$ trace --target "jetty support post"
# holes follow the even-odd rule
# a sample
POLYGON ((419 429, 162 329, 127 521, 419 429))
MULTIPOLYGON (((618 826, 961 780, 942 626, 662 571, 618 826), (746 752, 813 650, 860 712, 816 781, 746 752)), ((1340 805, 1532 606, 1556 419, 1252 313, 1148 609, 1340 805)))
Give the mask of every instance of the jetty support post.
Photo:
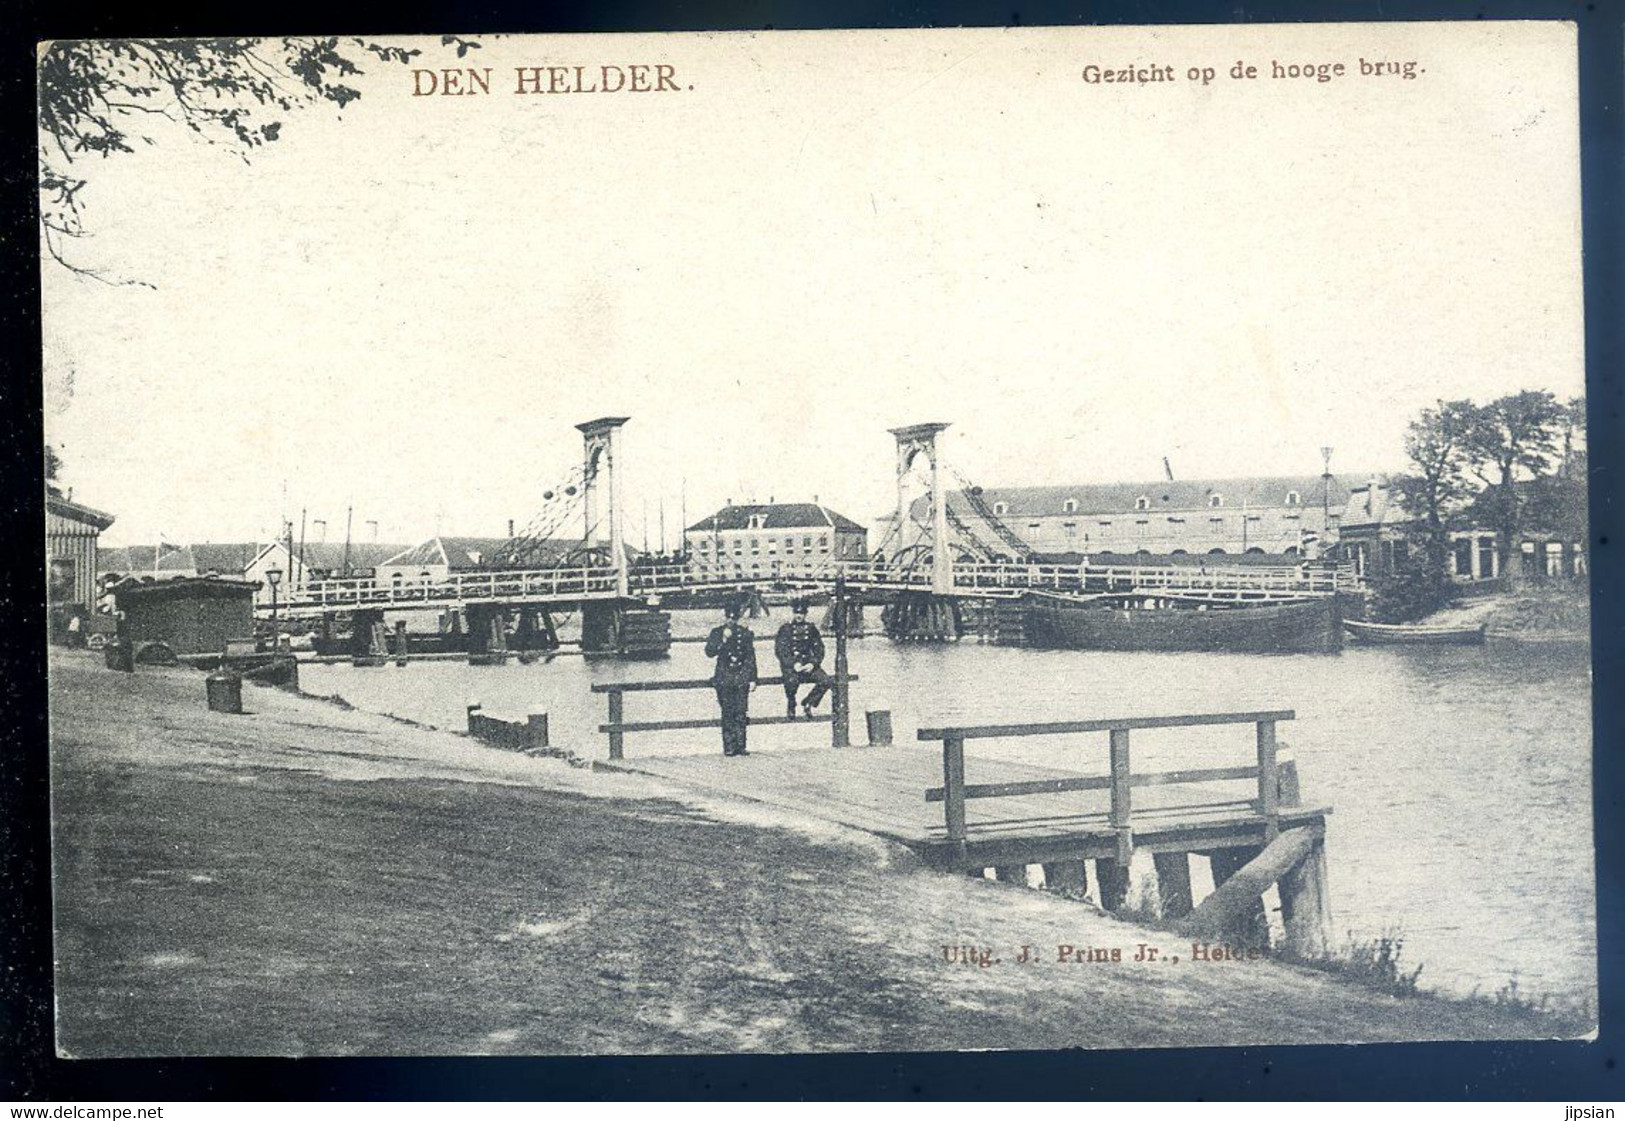
POLYGON ((1276 724, 1274 720, 1258 720, 1256 727, 1257 761, 1258 767, 1257 784, 1260 816, 1265 820, 1265 843, 1273 842, 1279 834, 1279 814, 1278 810, 1279 782, 1277 759, 1276 724))
POLYGON ((964 736, 950 734, 943 737, 944 799, 946 828, 948 840, 955 845, 963 846, 967 838, 965 803, 964 736))
POLYGON ((850 747, 850 701, 848 680, 847 623, 846 613, 847 597, 844 573, 836 575, 834 589, 834 605, 835 677, 832 713, 831 743, 834 748, 850 747))
MULTIPOLYGON (((1194 937, 1217 938, 1259 948, 1268 947, 1268 929, 1261 921, 1263 916, 1261 895, 1273 884, 1281 884, 1283 897, 1293 892, 1287 883, 1292 873, 1314 857, 1317 849, 1323 850, 1322 840, 1312 828, 1296 828, 1285 831, 1262 850, 1228 849, 1215 852, 1215 881, 1219 880, 1221 854, 1227 862, 1251 854, 1240 866, 1232 869, 1197 909, 1174 925, 1177 932, 1194 937)), ((1305 898, 1298 925, 1319 917, 1311 900, 1305 898)))
POLYGON ((1126 901, 1130 884, 1130 868, 1128 863, 1111 858, 1098 858, 1096 862, 1096 876, 1099 887, 1100 904, 1105 911, 1114 912, 1122 908, 1126 901))
POLYGON ((408 653, 407 624, 406 620, 397 620, 395 627, 396 666, 403 666, 407 664, 408 653))
POLYGON ((549 723, 548 712, 541 710, 532 710, 527 715, 525 731, 525 748, 529 751, 541 751, 549 748, 549 723))
POLYGON ((1179 919, 1190 913, 1193 907, 1193 900, 1189 854, 1185 852, 1159 852, 1152 855, 1156 874, 1161 918, 1165 920, 1179 919))
POLYGON ((467 725, 467 731, 472 736, 476 731, 482 709, 482 703, 478 700, 471 699, 466 703, 467 725))
POLYGON ((1029 886, 1028 867, 1023 864, 994 866, 994 876, 997 881, 1023 887, 1029 886))
MULTIPOLYGON (((1214 850, 1209 854, 1215 891, 1203 904, 1204 909, 1215 896, 1225 899, 1235 896, 1235 901, 1227 909, 1226 935, 1242 945, 1267 948, 1269 940, 1268 922, 1261 894, 1275 879, 1260 885, 1256 891, 1243 890, 1244 882, 1236 884, 1222 897, 1220 890, 1259 857, 1262 850, 1254 845, 1214 850)), ((1201 914, 1201 907, 1191 917, 1201 914)))
POLYGON ((1332 925, 1324 837, 1316 837, 1307 855, 1294 867, 1282 875, 1278 883, 1286 941, 1288 955, 1304 958, 1318 957, 1326 951, 1332 925))
POLYGON ((1087 894, 1088 886, 1087 862, 1083 860, 1048 861, 1042 865, 1044 874, 1044 885, 1046 890, 1074 899, 1081 899, 1087 894))
POLYGON ((1111 728, 1109 732, 1111 785, 1110 821, 1117 837, 1117 861, 1126 875, 1133 849, 1131 817, 1131 774, 1129 728, 1111 728))
POLYGON ((620 689, 610 689, 607 694, 607 721, 612 727, 608 734, 609 760, 616 761, 623 759, 624 751, 624 735, 619 726, 623 723, 624 707, 624 694, 620 689))
POLYGON ((891 746, 893 742, 893 734, 892 715, 890 710, 870 710, 865 713, 868 746, 891 746))

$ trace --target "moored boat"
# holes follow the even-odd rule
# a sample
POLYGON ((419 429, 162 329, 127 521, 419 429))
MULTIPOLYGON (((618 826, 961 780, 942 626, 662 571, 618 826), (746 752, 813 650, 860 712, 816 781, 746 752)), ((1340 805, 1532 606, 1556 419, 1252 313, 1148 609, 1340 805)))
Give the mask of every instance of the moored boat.
POLYGON ((1345 620, 1342 625, 1351 637, 1362 643, 1398 645, 1480 645, 1485 641, 1486 625, 1466 626, 1433 626, 1421 624, 1384 624, 1345 620))
POLYGON ((1275 603, 1226 602, 1183 604, 1155 601, 1149 608, 1141 598, 1106 597, 1090 602, 1033 597, 1026 606, 1024 625, 1028 645, 1083 650, 1143 651, 1193 651, 1251 653, 1325 653, 1338 651, 1342 644, 1341 618, 1336 596, 1321 596, 1275 603))

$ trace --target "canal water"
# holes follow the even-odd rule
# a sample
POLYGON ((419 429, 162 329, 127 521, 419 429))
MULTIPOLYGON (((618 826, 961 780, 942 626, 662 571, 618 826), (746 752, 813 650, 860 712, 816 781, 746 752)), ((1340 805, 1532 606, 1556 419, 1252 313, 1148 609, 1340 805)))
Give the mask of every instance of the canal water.
MULTIPOLYGON (((890 709, 897 743, 913 743, 919 725, 1036 721, 1257 709, 1293 709, 1297 719, 1281 726, 1280 740, 1296 753, 1305 803, 1330 805, 1328 856, 1336 935, 1362 940, 1398 933, 1404 939, 1402 964, 1423 965, 1422 987, 1459 994, 1496 994, 1515 981, 1518 995, 1594 1006, 1596 980, 1589 651, 1493 644, 1480 648, 1350 647, 1338 656, 1036 651, 979 644, 911 645, 872 636, 851 642, 853 737, 862 742, 864 709, 890 709)), ((460 730, 471 698, 493 715, 521 716, 532 708, 549 712, 552 742, 589 758, 605 758, 605 699, 588 685, 608 681, 707 677, 710 665, 698 643, 678 643, 667 660, 631 664, 564 656, 526 666, 472 667, 460 662, 421 662, 402 667, 302 666, 302 686, 312 693, 340 695, 359 707, 460 730)), ((1245 764, 1252 756, 1251 726, 1133 734, 1135 770, 1245 764)), ((1001 756, 1095 774, 1106 768, 1106 736, 1102 735, 968 743, 968 777, 978 756, 1001 756)), ((627 695, 626 720, 715 716, 714 696, 696 691, 627 695)), ((719 751, 715 730, 627 736, 627 754, 719 751)), ((827 745, 827 724, 752 729, 752 752, 827 745)), ((762 674, 777 673, 768 640, 783 611, 755 623, 762 674)), ((716 620, 709 614, 679 612, 672 621, 677 636, 702 635, 716 620)), ((753 714, 783 715, 783 692, 768 686, 753 695, 753 714)))

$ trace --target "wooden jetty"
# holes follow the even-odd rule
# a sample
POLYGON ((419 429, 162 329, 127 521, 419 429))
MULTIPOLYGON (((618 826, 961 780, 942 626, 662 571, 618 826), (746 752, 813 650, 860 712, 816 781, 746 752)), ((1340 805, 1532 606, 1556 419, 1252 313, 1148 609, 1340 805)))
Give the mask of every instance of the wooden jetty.
POLYGON ((731 760, 718 755, 614 759, 607 768, 652 775, 700 790, 771 804, 905 844, 935 868, 978 875, 991 867, 998 879, 1026 883, 1028 866, 1042 865, 1046 887, 1077 896, 1087 891, 1091 861, 1102 906, 1116 911, 1128 896, 1130 863, 1135 852, 1150 853, 1156 874, 1158 911, 1179 929, 1248 946, 1269 944, 1261 893, 1278 883, 1289 946, 1303 953, 1323 948, 1330 920, 1323 844, 1329 807, 1300 804, 1295 765, 1277 746, 1275 727, 1295 714, 1285 710, 921 729, 917 738, 940 746, 769 752, 731 760), (1129 743, 1133 730, 1252 724, 1256 730, 1247 760, 1231 765, 1155 771, 1135 769, 1129 743), (1079 735, 1106 732, 1106 753, 1071 753, 1075 768, 965 754, 967 741, 1079 735), (1205 856, 1211 863, 1217 891, 1193 910, 1190 857, 1205 856))

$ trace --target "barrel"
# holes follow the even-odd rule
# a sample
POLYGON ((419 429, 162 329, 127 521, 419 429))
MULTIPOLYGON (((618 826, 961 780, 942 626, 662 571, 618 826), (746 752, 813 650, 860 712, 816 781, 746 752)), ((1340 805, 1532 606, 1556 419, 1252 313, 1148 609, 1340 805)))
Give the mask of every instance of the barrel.
POLYGON ((208 708, 212 711, 235 714, 242 714, 242 677, 234 672, 220 670, 208 675, 206 679, 206 689, 208 708))

